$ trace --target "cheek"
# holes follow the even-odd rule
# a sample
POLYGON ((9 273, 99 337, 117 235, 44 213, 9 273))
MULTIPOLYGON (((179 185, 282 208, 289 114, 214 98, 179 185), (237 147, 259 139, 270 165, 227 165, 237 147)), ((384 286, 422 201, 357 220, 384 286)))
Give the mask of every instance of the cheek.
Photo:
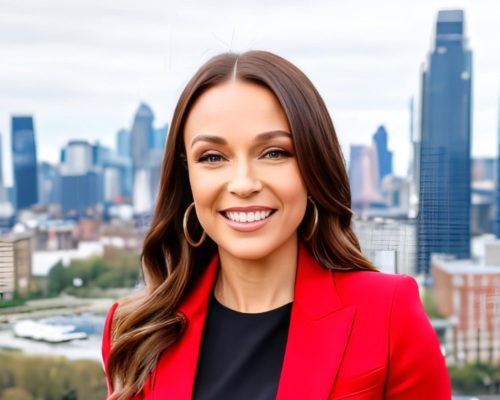
POLYGON ((293 213, 294 223, 297 219, 302 220, 307 207, 307 188, 297 168, 290 169, 289 173, 281 175, 280 179, 275 181, 277 186, 274 187, 279 188, 280 196, 285 204, 293 213))
POLYGON ((189 177, 191 189, 193 196, 194 200, 198 206, 204 207, 210 204, 214 199, 219 189, 220 184, 220 180, 216 177, 214 173, 208 173, 195 167, 189 170, 189 177))
POLYGON ((303 179, 298 169, 298 166, 295 165, 291 170, 286 176, 287 177, 283 176, 281 180, 284 186, 287 187, 290 194, 290 196, 294 196, 307 197, 307 188, 303 179))

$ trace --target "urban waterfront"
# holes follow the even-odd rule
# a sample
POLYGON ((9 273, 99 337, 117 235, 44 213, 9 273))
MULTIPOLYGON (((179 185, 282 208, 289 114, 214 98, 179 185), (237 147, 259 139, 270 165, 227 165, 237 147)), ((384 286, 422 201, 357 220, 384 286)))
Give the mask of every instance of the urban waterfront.
POLYGON ((69 342, 53 344, 15 337, 11 330, 0 331, 0 349, 15 350, 19 350, 28 355, 63 356, 72 360, 83 359, 102 360, 100 351, 101 339, 101 335, 92 335, 84 340, 76 340, 69 342))
POLYGON ((51 343, 16 337, 12 329, 12 326, 0 331, 0 349, 9 350, 17 350, 21 351, 27 355, 63 356, 72 360, 82 359, 101 360, 101 353, 100 349, 102 336, 102 329, 104 322, 105 314, 84 313, 77 315, 68 315, 52 316, 38 321, 53 325, 70 325, 75 326, 75 331, 84 332, 88 335, 87 339, 70 341, 61 343, 51 343))

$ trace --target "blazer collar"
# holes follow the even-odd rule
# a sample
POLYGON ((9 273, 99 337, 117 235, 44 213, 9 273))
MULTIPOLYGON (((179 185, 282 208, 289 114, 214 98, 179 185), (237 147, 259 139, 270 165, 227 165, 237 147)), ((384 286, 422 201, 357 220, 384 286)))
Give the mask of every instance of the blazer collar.
MULTIPOLYGON (((289 332, 277 396, 277 400, 295 398, 327 398, 332 388, 338 372, 349 337, 355 313, 355 307, 343 308, 335 287, 331 271, 321 267, 302 244, 299 244, 298 265, 289 332)), ((201 340, 210 296, 218 272, 219 258, 215 256, 193 289, 178 308, 186 315, 188 322, 182 338, 165 352, 160 359, 152 380, 152 389, 155 399, 171 398, 178 399, 191 399, 192 395, 201 340)))
POLYGON ((306 249, 302 243, 299 248, 298 265, 291 319, 284 360, 277 396, 278 400, 297 398, 324 399, 328 398, 337 376, 349 338, 355 314, 355 307, 343 307, 334 284, 332 271, 321 267, 306 249))

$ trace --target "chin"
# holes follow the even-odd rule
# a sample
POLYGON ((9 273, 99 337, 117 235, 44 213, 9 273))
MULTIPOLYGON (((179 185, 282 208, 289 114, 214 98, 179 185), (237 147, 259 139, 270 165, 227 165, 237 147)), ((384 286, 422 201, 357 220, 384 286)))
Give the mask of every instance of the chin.
POLYGON ((283 249, 283 247, 290 243, 289 239, 281 242, 266 240, 254 240, 247 239, 243 240, 233 241, 227 245, 224 243, 218 243, 219 251, 237 259, 244 261, 255 261, 262 260, 273 255, 283 249))
POLYGON ((265 249, 261 246, 257 248, 253 246, 219 246, 220 251, 237 259, 253 261, 265 258, 269 255, 273 253, 273 249, 265 249))

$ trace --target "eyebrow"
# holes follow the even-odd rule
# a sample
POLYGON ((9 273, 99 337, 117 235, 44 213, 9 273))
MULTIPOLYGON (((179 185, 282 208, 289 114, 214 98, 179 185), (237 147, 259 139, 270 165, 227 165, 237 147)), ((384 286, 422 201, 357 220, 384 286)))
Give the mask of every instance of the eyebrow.
MULTIPOLYGON (((255 142, 264 142, 276 138, 280 137, 284 137, 292 139, 292 135, 288 132, 280 130, 276 130, 274 131, 264 132, 257 135, 254 139, 255 142)), ((223 138, 219 136, 213 135, 207 135, 203 134, 195 137, 191 144, 191 148, 198 142, 204 141, 205 142, 213 143, 217 144, 226 145, 227 141, 223 138)))

